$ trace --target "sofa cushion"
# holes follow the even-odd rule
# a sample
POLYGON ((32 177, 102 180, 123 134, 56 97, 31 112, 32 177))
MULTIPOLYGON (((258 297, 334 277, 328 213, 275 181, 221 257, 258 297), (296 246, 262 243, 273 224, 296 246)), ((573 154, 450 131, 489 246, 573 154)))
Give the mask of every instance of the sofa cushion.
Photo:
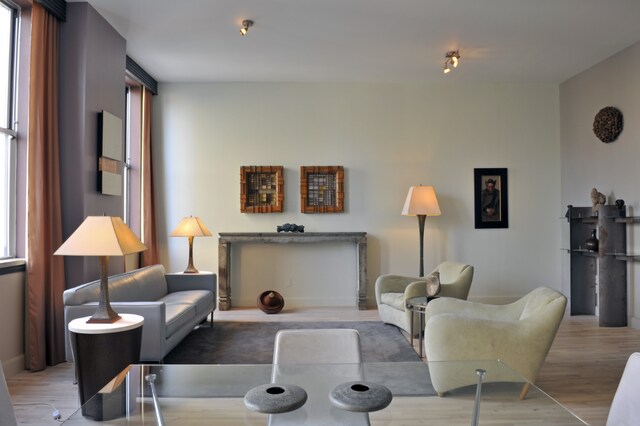
MULTIPOLYGON (((166 295, 168 291, 167 283, 165 277, 165 268, 161 265, 154 265, 137 270, 131 273, 135 279, 137 285, 132 288, 123 288, 123 297, 127 297, 131 301, 155 301, 166 295)), ((115 302, 119 299, 114 299, 111 295, 111 286, 110 289, 110 295, 115 302)))
POLYGON ((404 293, 398 293, 391 292, 387 293, 382 293, 380 296, 382 303, 393 307, 401 311, 405 311, 405 304, 404 293))
MULTIPOLYGON (((111 302, 156 301, 167 294, 167 284, 164 276, 165 272, 163 265, 154 265, 109 277, 109 296, 111 302)), ((100 288, 100 281, 98 280, 67 290, 63 294, 63 300, 65 305, 79 305, 91 302, 97 302, 99 298, 100 288)))
POLYGON ((173 335, 178 330, 182 328, 196 317, 196 312, 195 305, 183 303, 170 303, 166 305, 166 336, 167 338, 173 335))
POLYGON ((210 312, 212 309, 213 299, 211 291, 201 290, 186 290, 167 294, 167 295, 158 300, 164 302, 167 304, 177 304, 175 303, 191 304, 195 306, 196 310, 196 315, 199 315, 210 312))

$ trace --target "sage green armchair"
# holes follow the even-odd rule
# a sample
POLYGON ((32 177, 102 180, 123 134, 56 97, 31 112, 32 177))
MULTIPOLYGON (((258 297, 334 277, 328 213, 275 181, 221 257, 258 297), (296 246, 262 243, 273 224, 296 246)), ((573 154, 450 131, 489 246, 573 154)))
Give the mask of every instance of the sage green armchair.
MULTIPOLYGON (((409 333, 411 329, 411 311, 406 308, 406 300, 419 296, 426 296, 426 283, 423 278, 394 275, 382 275, 375 282, 375 292, 379 315, 383 322, 394 325, 409 333)), ((439 272, 440 276, 441 290, 437 296, 467 299, 472 281, 474 270, 473 266, 461 263, 445 261, 435 268, 432 272, 439 272)), ((419 315, 414 315, 413 329, 416 333, 419 329, 419 315)))
MULTIPOLYGON (((449 298, 441 298, 431 301, 426 307, 425 348, 428 361, 483 360, 499 359, 525 377, 529 382, 534 383, 545 360, 564 314, 567 300, 564 295, 548 287, 539 287, 513 303, 505 305, 491 305, 458 300, 449 298)), ((435 362, 429 366, 434 389, 440 394, 459 387, 476 384, 464 376, 435 362)), ((514 377, 506 378, 494 376, 491 381, 511 381, 514 377)), ((525 398, 529 385, 525 385, 520 398, 525 398)))

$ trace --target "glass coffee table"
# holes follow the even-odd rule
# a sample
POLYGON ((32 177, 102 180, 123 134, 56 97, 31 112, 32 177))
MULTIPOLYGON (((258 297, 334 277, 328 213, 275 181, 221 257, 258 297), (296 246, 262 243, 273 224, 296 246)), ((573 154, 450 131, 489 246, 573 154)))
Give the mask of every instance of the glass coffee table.
POLYGON ((427 425, 470 425, 476 408, 480 424, 582 425, 586 424, 541 390, 532 384, 525 400, 519 400, 520 391, 526 380, 500 361, 451 361, 447 362, 403 362, 315 365, 131 365, 64 422, 65 425, 105 424, 110 425, 198 425, 206 424, 239 425, 289 424, 297 426, 319 424, 346 424, 337 419, 344 415, 356 414, 375 425, 427 425), (386 408, 368 413, 352 413, 334 406, 329 399, 329 389, 344 383, 347 378, 353 378, 353 373, 364 383, 375 383, 383 385, 391 391, 392 401, 386 408), (289 413, 267 415, 249 410, 244 403, 244 395, 256 386, 272 383, 294 384, 303 388, 308 394, 308 400, 303 406, 289 413), (475 405, 478 370, 485 370, 479 405, 475 405))

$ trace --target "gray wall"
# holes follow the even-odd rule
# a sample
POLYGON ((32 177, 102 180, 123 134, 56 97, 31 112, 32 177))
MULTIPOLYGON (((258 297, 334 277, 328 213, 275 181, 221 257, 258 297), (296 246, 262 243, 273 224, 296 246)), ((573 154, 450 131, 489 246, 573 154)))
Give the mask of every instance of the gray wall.
MULTIPOLYGON (((624 199, 629 207, 630 215, 640 215, 640 168, 637 163, 640 158, 640 54, 640 42, 564 82, 560 86, 561 160, 561 190, 562 208, 569 204, 577 206, 591 206, 590 192, 593 187, 608 196, 610 204, 618 198, 624 199), (617 141, 607 144, 600 142, 592 131, 593 120, 598 111, 605 106, 615 106, 624 113, 624 129, 617 141)), ((631 324, 634 328, 640 328, 640 277, 637 263, 630 263, 628 273, 628 301, 631 324)), ((629 251, 640 254, 640 224, 629 227, 627 240, 629 251)), ((562 254, 563 291, 569 295, 569 255, 562 254)), ((568 225, 564 224, 562 247, 568 247, 568 225)))
POLYGON ((25 272, 16 272, 3 275, 0 275, 0 323, 2 326, 0 352, 0 358, 4 371, 8 376, 20 371, 24 368, 24 297, 25 272))
MULTIPOLYGON (((60 150, 62 213, 63 217, 63 235, 66 239, 88 215, 123 216, 123 197, 102 195, 97 191, 98 161, 98 113, 105 110, 124 120, 125 108, 125 87, 126 41, 88 3, 68 3, 67 8, 67 21, 61 25, 60 94, 59 98, 60 114, 60 150)), ((96 258, 73 257, 65 259, 67 288, 98 277, 98 263, 96 258)), ((110 273, 123 271, 123 260, 114 258, 110 263, 110 273)))

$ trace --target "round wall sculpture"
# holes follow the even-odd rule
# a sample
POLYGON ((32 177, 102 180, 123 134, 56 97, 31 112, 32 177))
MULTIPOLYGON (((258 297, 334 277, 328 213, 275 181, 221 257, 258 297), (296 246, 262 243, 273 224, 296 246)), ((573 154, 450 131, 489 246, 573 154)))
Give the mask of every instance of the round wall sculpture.
POLYGON ((609 143, 616 140, 623 129, 623 115, 619 109, 609 106, 601 109, 595 116, 593 126, 593 130, 596 136, 604 143, 609 143))

